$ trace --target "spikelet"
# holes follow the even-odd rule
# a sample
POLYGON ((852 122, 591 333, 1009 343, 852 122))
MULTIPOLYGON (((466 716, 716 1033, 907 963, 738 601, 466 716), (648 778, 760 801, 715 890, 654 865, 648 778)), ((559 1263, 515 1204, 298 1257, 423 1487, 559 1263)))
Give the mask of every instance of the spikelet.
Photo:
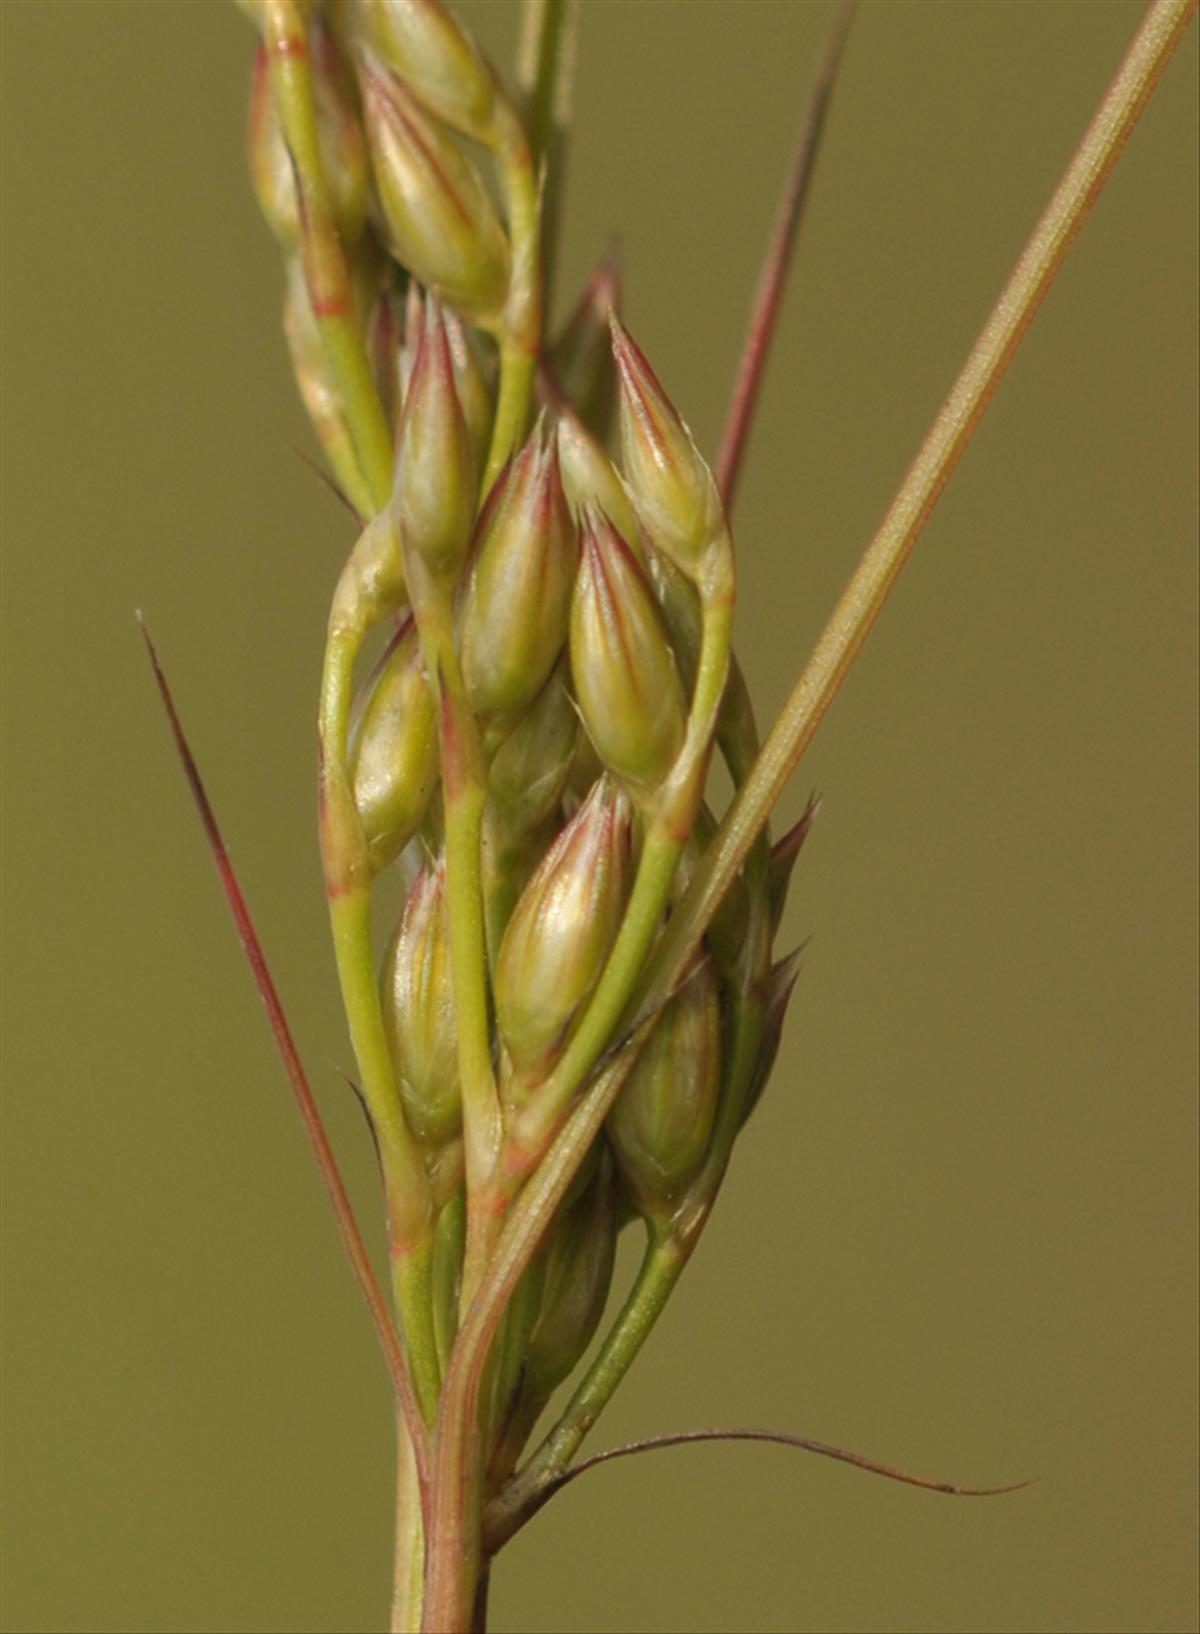
POLYGON ((462 1118, 457 1065, 457 1038, 445 898, 445 857, 426 866, 417 877, 385 955, 380 979, 383 1014, 400 1097, 410 1129, 422 1147, 436 1151, 456 1135, 462 1118))
POLYGON ((436 718, 414 623, 410 620, 396 639, 370 691, 350 751, 350 771, 354 797, 364 828, 373 869, 378 871, 394 860, 413 838, 422 823, 437 782, 438 767, 436 718))
POLYGON ((429 114, 401 81, 367 52, 360 55, 359 76, 368 149, 374 177, 381 235, 393 256, 423 284, 436 289, 473 321, 493 321, 504 305, 510 278, 510 248, 478 170, 458 146, 450 131, 429 114))
POLYGON ((506 930, 496 960, 494 985, 498 1027, 510 1066, 509 1092, 515 1102, 544 1077, 565 1043, 577 1011, 595 985, 619 927, 626 897, 631 815, 628 802, 617 787, 605 778, 596 784, 584 804, 558 836, 522 894, 506 930))
POLYGON ((466 580, 461 621, 461 651, 464 676, 474 710, 485 720, 520 716, 542 689, 565 644, 578 544, 559 473, 556 440, 547 440, 540 423, 513 462, 497 504, 490 508, 466 580))
MULTIPOLYGON (((369 189, 365 137, 354 106, 353 93, 329 32, 319 20, 310 29, 312 75, 321 160, 333 221, 344 244, 352 247, 360 237, 366 219, 369 189)), ((301 239, 302 225, 295 171, 272 99, 268 53, 261 44, 254 57, 248 120, 248 147, 251 176, 264 218, 286 250, 296 249, 301 239)))
POLYGON ((466 554, 474 520, 475 472, 469 432, 457 393, 453 364, 439 300, 431 296, 426 303, 410 379, 407 384, 398 442, 394 490, 391 508, 406 554, 416 554, 433 580, 454 582, 466 554))
POLYGON ((651 587, 630 548, 607 519, 594 509, 585 509, 582 520, 580 566, 571 607, 570 654, 573 682, 585 727, 602 761, 637 797, 651 793, 670 770, 683 741, 686 705, 666 627, 651 587))
POLYGON ((240 0, 267 37, 254 66, 249 127, 251 170, 262 210, 286 254, 285 331, 303 398, 340 487, 364 523, 334 592, 322 702, 322 848, 348 1017, 388 1184, 388 1210, 418 1222, 393 1258, 398 1317, 414 1370, 425 1367, 425 1417, 453 1366, 455 1342, 541 1158, 613 1062, 634 1063, 543 1215, 544 1236, 511 1285, 479 1384, 478 1451, 485 1494, 502 1497, 541 1410, 582 1360, 605 1310, 620 1227, 640 1216, 652 1247, 685 1258, 718 1190, 734 1136, 764 1091, 795 979, 797 956, 772 961, 771 945, 812 808, 769 854, 765 834, 710 919, 669 999, 653 1010, 655 939, 678 913, 718 828, 704 782, 714 740, 739 781, 758 742, 744 688, 729 687, 733 548, 716 484, 683 419, 619 319, 616 257, 598 266, 553 341, 540 332, 544 218, 538 168, 546 155, 466 30, 437 0, 240 0), (400 908, 380 964, 372 937, 379 891, 400 908), (388 1160, 404 1142, 411 1161, 398 1194, 388 1160), (364 681, 370 634, 384 651, 364 681))
POLYGON ((609 1117, 609 1131, 624 1174, 640 1210, 649 1217, 667 1214, 698 1172, 706 1154, 717 1106, 720 1078, 720 1024, 715 980, 708 960, 699 959, 659 1019, 609 1117))

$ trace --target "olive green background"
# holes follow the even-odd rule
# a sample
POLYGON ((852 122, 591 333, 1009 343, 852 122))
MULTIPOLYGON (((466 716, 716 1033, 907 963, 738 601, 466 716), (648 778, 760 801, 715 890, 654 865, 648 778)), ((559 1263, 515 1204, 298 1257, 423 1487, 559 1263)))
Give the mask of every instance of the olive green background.
MULTIPOLYGON (((495 1574, 497 1630, 1189 1630, 1195 1628, 1195 27, 1192 29, 784 805, 793 817, 810 787, 826 796, 799 874, 785 934, 813 937, 769 1098, 745 1133, 715 1224, 595 1445, 708 1422, 780 1425, 941 1476, 984 1484, 1040 1476, 1019 1496, 955 1501, 770 1447, 689 1448, 598 1472, 562 1496, 504 1556, 495 1574)), ((5 0, 6 1626, 10 1630, 369 1630, 384 1617, 392 1431, 384 1376, 176 767, 132 620, 145 607, 365 1217, 375 1226, 372 1157, 335 1066, 346 1061, 313 838, 313 726, 324 612, 347 522, 288 443, 310 446, 277 333, 277 256, 251 201, 241 144, 251 32, 223 3, 5 0)), ((765 721, 864 545, 1137 24, 1135 3, 868 3, 861 9, 736 518, 741 570, 740 647, 765 721)), ((628 316, 703 446, 714 447, 773 196, 829 11, 825 4, 585 0, 562 286, 573 288, 620 228, 628 316)), ((469 8, 477 32, 507 63, 518 9, 469 8)))

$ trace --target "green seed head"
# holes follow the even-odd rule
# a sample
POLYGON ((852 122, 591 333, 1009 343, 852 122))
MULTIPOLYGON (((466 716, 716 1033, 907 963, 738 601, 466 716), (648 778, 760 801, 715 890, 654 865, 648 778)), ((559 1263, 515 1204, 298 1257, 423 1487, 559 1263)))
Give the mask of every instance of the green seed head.
MULTIPOLYGON (((360 238, 366 218, 369 186, 365 139, 333 40, 320 22, 310 30, 312 75, 322 169, 334 222, 345 245, 353 245, 360 238)), ((294 169, 275 108, 267 52, 261 44, 256 52, 251 85, 248 126, 248 147, 252 180, 265 220, 285 248, 294 249, 301 239, 301 221, 294 169)))
POLYGON ((555 441, 546 442, 540 423, 514 461, 498 503, 490 513, 467 574, 461 620, 461 651, 464 676, 473 707, 481 717, 492 720, 517 716, 529 707, 546 682, 566 641, 572 586, 578 555, 577 539, 560 478, 555 441))
POLYGON ((495 954, 513 908, 561 824, 560 806, 573 765, 576 745, 580 737, 577 714, 567 689, 566 662, 562 660, 536 700, 504 740, 492 759, 488 779, 488 797, 481 836, 488 945, 495 954))
POLYGON ((395 643, 372 687, 350 751, 350 772, 355 799, 363 824, 373 869, 378 872, 397 856, 415 835, 423 819, 438 778, 437 730, 434 704, 425 674, 415 625, 410 621, 395 643))
POLYGON ((585 506, 592 505, 605 515, 637 554, 638 526, 637 518, 618 475, 601 444, 567 404, 557 406, 558 420, 557 431, 560 469, 565 492, 572 510, 577 516, 585 506))
POLYGON ((490 133, 495 87, 491 72, 465 28, 433 0, 358 0, 359 30, 387 68, 403 80, 425 107, 448 125, 480 141, 490 133))
POLYGON ((406 1119, 415 1138, 427 1149, 442 1147, 457 1134, 462 1119, 457 1062, 457 1040, 446 907, 444 858, 424 868, 412 888, 396 931, 385 954, 381 976, 381 992, 384 1021, 406 1119))
POLYGON ((325 356, 310 300, 300 259, 293 256, 288 259, 286 267, 283 325, 295 374, 305 403, 323 441, 327 436, 322 428, 326 422, 345 426, 345 417, 325 356))
POLYGON ((716 980, 707 960, 696 965, 655 1026, 611 1112, 608 1127, 623 1172, 641 1211, 650 1217, 668 1212, 700 1170, 707 1150, 718 1101, 720 1066, 720 1030, 716 980))
POLYGON ((361 635, 385 617, 396 612, 404 605, 406 594, 406 576, 397 520, 389 509, 376 514, 362 531, 340 576, 330 612, 330 632, 361 635))
POLYGON ((425 297, 420 284, 414 279, 409 279, 405 298, 402 342, 398 362, 401 406, 406 396, 424 324, 425 297))
POLYGON ((481 352, 483 337, 471 329, 453 308, 445 308, 443 314, 457 391, 466 423, 476 471, 482 471, 485 465, 495 412, 495 394, 481 352))
POLYGON ((392 506, 406 553, 415 553, 433 578, 453 581, 465 557, 472 529, 475 505, 475 476, 469 434, 457 394, 451 356, 439 300, 433 295, 427 300, 405 398, 399 434, 392 506))
POLYGON ((498 1027, 511 1065, 511 1093, 518 1100, 546 1075, 566 1041, 576 1014, 598 979, 619 927, 625 903, 630 839, 631 808, 619 788, 603 778, 555 840, 523 892, 509 922, 497 955, 494 987, 498 1027))
POLYGON ((518 837, 530 833, 547 821, 558 809, 570 773, 578 736, 578 718, 568 690, 566 664, 561 661, 521 720, 503 742, 492 761, 489 774, 489 799, 505 832, 518 837))
POLYGON ((622 461, 633 504, 653 543, 670 557, 689 577, 697 576, 705 550, 724 532, 724 520, 715 482, 688 429, 671 404, 647 361, 613 314, 611 318, 612 344, 619 377, 620 432, 622 461))
POLYGON ((360 515, 370 512, 370 495, 361 473, 344 404, 336 386, 312 309, 302 266, 298 257, 288 258, 283 315, 283 327, 298 388, 311 421, 343 492, 360 515))
POLYGON ((389 426, 394 428, 397 424, 401 403, 399 363, 402 344, 402 329, 398 300, 394 288, 393 267, 390 259, 373 280, 364 323, 365 346, 372 376, 389 426))
POLYGON ((604 767, 586 731, 578 731, 575 752, 568 770, 564 798, 567 803, 567 809, 574 809, 586 796, 596 781, 604 775, 604 767))
POLYGON ((605 765, 639 797, 652 793, 672 767, 683 741, 686 712, 684 696, 662 615, 647 579, 625 541, 601 514, 590 508, 583 513, 581 535, 582 554, 570 615, 570 660, 575 693, 588 734, 605 765))
POLYGON ((590 1342, 602 1316, 612 1277, 617 1231, 617 1185, 611 1153, 604 1148, 586 1190, 552 1225, 547 1249, 540 1310, 527 1344, 524 1373, 524 1392, 528 1402, 543 1402, 570 1375, 590 1342))
POLYGON ((702 635, 702 616, 699 596, 693 582, 675 566, 671 559, 660 550, 650 545, 646 552, 647 575, 653 587, 667 626, 680 675, 689 694, 694 683, 702 635))
POLYGON ((368 53, 362 53, 359 72, 367 137, 384 238, 393 256, 423 284, 436 289, 473 321, 494 321, 503 306, 508 289, 510 266, 509 246, 478 171, 458 147, 449 131, 423 109, 401 82, 368 53))

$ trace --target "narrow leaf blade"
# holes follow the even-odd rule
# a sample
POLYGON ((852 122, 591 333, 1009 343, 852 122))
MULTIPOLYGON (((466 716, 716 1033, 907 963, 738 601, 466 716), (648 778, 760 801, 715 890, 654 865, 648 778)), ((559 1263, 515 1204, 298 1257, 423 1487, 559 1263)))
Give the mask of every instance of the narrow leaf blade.
POLYGON ((305 1129, 325 1185, 347 1256, 372 1318, 414 1446, 423 1490, 429 1480, 427 1439, 404 1351, 373 1269, 316 1102, 295 1045, 287 1018, 229 854, 180 720, 158 654, 141 612, 137 616, 169 727, 258 993, 262 1002, 305 1129))

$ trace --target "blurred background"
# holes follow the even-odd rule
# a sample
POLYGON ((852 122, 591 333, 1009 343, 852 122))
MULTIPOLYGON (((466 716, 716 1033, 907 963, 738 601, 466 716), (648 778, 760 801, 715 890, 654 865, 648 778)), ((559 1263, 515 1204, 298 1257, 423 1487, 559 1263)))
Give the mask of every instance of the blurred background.
MULTIPOLYGON (((720 1208, 685 1282, 593 1443, 716 1422, 789 1428, 968 1485, 1041 1477, 1030 1491, 983 1502, 926 1495, 771 1446, 689 1448, 601 1470, 555 1501, 498 1563, 492 1620, 502 1630, 1192 1630, 1195 1610, 1195 910, 1196 26, 1191 30, 784 804, 787 820, 815 787, 826 802, 797 874, 786 934, 812 938, 771 1092, 745 1133, 720 1208)), ((14 1630, 363 1631, 385 1621, 392 1483, 389 1392, 166 735, 132 617, 145 608, 366 1222, 377 1227, 371 1152, 336 1068, 347 1061, 314 844, 314 703, 327 598, 349 538, 346 518, 289 446, 312 447, 278 335, 281 271, 247 183, 242 141, 252 31, 228 4, 4 4, 5 685, 7 1386, 5 1627, 14 1630)), ((739 502, 740 652, 768 723, 880 515, 1136 27, 1141 3, 868 3, 856 21, 739 502)), ((620 230, 630 324, 705 449, 714 448, 776 190, 831 10, 825 3, 585 0, 559 291, 569 297, 620 230)), ((519 9, 499 0, 462 8, 489 51, 511 63, 519 9)))

